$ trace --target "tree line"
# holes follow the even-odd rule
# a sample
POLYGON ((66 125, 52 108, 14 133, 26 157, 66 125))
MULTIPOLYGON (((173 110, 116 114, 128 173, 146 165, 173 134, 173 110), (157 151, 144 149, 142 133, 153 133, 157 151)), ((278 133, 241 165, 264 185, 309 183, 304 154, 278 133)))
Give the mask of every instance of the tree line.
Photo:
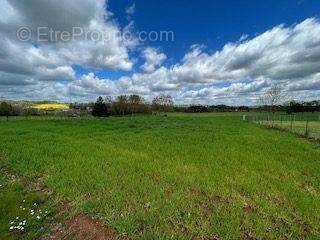
POLYGON ((320 101, 301 102, 292 101, 286 106, 285 105, 285 109, 288 114, 302 112, 312 112, 312 113, 316 112, 320 112, 320 101))
POLYGON ((169 95, 164 94, 160 94, 151 101, 153 102, 150 103, 144 100, 141 96, 137 95, 121 95, 114 98, 110 96, 106 96, 104 100, 103 97, 99 96, 96 102, 92 106, 92 115, 98 117, 103 117, 120 115, 139 114, 159 114, 162 112, 170 112, 174 110, 174 103, 173 98, 169 95))
POLYGON ((170 112, 202 113, 205 112, 221 112, 244 111, 254 111, 287 112, 287 114, 309 112, 320 112, 320 101, 311 101, 305 102, 291 101, 284 104, 274 104, 278 102, 274 100, 272 94, 268 94, 269 101, 265 100, 263 104, 255 107, 243 106, 213 105, 194 105, 182 106, 174 105, 173 99, 170 95, 160 94, 154 98, 150 103, 138 95, 122 95, 115 97, 108 96, 104 98, 100 96, 95 103, 74 103, 70 104, 70 109, 61 111, 39 110, 29 106, 22 106, 5 101, 0 103, 0 116, 5 116, 8 118, 11 116, 33 116, 50 115, 70 117, 90 116, 91 115, 97 117, 120 116, 134 114, 158 114, 170 112))

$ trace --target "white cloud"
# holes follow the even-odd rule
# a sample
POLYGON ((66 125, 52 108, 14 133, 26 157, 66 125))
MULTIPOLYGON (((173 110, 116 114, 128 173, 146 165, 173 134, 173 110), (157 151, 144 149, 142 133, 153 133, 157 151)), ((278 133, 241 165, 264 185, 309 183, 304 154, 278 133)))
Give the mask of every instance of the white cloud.
POLYGON ((110 80, 102 80, 97 77, 96 77, 94 73, 90 73, 86 75, 83 75, 79 80, 73 81, 73 82, 69 84, 69 90, 70 94, 78 96, 85 96, 95 94, 106 95, 110 95, 117 92, 116 84, 110 80))
MULTIPOLYGON (((290 27, 286 27, 282 25, 276 27, 252 39, 236 43, 230 43, 225 45, 222 50, 211 54, 206 53, 203 46, 199 45, 192 46, 190 51, 184 57, 181 63, 173 65, 169 68, 162 67, 151 72, 143 74, 136 74, 131 77, 135 80, 135 84, 148 87, 151 94, 157 91, 168 91, 182 101, 189 93, 193 93, 193 97, 199 97, 208 102, 213 99, 219 98, 224 99, 227 97, 234 99, 236 97, 251 100, 258 97, 260 93, 264 92, 266 88, 272 84, 277 83, 281 84, 288 92, 305 90, 310 92, 310 99, 315 96, 312 92, 319 88, 320 64, 320 22, 316 19, 312 18, 290 27), (216 86, 222 83, 226 85, 231 84, 229 87, 216 86)), ((302 93, 294 93, 293 98, 302 93)), ((304 94, 307 100, 308 96, 304 94)))
POLYGON ((62 3, 54 0, 39 1, 35 0, 24 1, 16 0, 0 0, 0 9, 3 14, 0 17, 0 71, 10 73, 40 75, 38 80, 42 80, 42 73, 45 73, 44 79, 51 78, 54 80, 55 70, 59 76, 58 81, 64 69, 66 79, 72 79, 71 66, 76 64, 96 68, 112 69, 131 70, 133 63, 129 58, 128 49, 133 43, 124 41, 121 37, 121 31, 110 17, 111 14, 107 11, 104 0, 69 0, 62 3), (61 41, 53 41, 48 37, 48 42, 40 41, 36 41, 37 27, 48 27, 47 33, 50 28, 56 32, 67 31, 72 34, 74 27, 81 28, 83 32, 88 33, 96 32, 107 37, 105 41, 92 41, 92 39, 79 38, 74 41, 63 42, 61 41), (16 36, 17 30, 22 26, 26 26, 30 28, 33 34, 32 38, 35 44, 28 43, 19 41, 16 36))
POLYGON ((153 48, 148 47, 143 50, 142 55, 145 59, 146 60, 144 65, 141 66, 141 67, 144 71, 149 73, 155 71, 156 67, 158 67, 162 65, 162 64, 166 59, 166 55, 162 53, 159 53, 158 50, 153 48))
POLYGON ((135 13, 136 7, 134 2, 132 5, 127 8, 126 9, 125 11, 128 16, 133 15, 135 13))
POLYGON ((269 78, 276 80, 288 80, 293 81, 298 78, 310 76, 319 72, 320 54, 320 23, 315 19, 309 19, 297 25, 287 28, 281 25, 274 28, 262 34, 251 40, 244 42, 232 44, 233 43, 226 44, 222 50, 210 55, 206 53, 199 47, 194 48, 191 52, 186 55, 181 65, 175 66, 174 71, 179 75, 181 75, 181 79, 185 79, 184 73, 192 76, 192 82, 213 82, 229 80, 236 81, 247 79, 269 78))
MULTIPOLYGON (((33 29, 40 25, 51 27, 56 30, 69 30, 74 26, 79 26, 89 31, 96 30, 103 31, 116 35, 121 33, 121 28, 111 19, 111 13, 107 11, 103 0, 70 0, 62 4, 53 0, 40 1, 0 0, 0 9, 3 13, 0 17, 0 94, 7 97, 18 98, 65 100, 93 100, 98 95, 139 94, 148 99, 160 92, 170 93, 179 102, 226 103, 237 105, 247 103, 252 104, 266 88, 275 83, 281 84, 285 90, 297 99, 306 99, 319 98, 320 86, 320 23, 318 19, 311 18, 289 27, 282 25, 277 26, 251 39, 247 35, 243 35, 239 41, 227 44, 219 51, 208 53, 203 45, 193 45, 180 62, 167 67, 162 64, 168 57, 155 48, 147 47, 141 52, 141 56, 145 59, 145 63, 141 66, 143 72, 121 77, 116 80, 98 78, 94 73, 85 74, 77 79, 72 66, 77 65, 96 69, 119 70, 131 70, 133 66, 133 61, 129 56, 129 49, 134 48, 137 44, 136 40, 127 42, 119 38, 110 39, 107 44, 80 39, 70 42, 50 42, 34 44, 17 41, 15 32, 18 27, 27 25, 33 29)), ((133 14, 135 5, 125 10, 128 15, 133 14)))

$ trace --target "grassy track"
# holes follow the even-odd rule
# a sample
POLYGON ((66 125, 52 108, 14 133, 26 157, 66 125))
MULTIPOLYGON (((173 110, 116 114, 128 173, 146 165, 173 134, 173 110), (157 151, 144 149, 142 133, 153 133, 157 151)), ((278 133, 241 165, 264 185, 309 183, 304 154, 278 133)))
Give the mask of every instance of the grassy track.
POLYGON ((41 176, 50 190, 56 193, 58 198, 67 198, 74 203, 79 213, 85 213, 102 218, 108 226, 135 239, 213 239, 217 236, 221 239, 242 239, 249 236, 258 238, 277 239, 317 239, 320 233, 320 145, 297 138, 290 134, 264 129, 257 125, 242 121, 240 116, 215 116, 211 114, 202 115, 180 115, 165 117, 140 117, 112 118, 104 120, 40 120, 0 121, 0 164, 9 166, 25 176, 31 178, 41 176))

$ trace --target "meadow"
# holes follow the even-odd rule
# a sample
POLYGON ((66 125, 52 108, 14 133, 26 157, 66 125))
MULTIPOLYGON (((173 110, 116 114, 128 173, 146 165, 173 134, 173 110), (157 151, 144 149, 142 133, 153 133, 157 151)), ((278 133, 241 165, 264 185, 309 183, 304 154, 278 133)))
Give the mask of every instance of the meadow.
POLYGON ((308 137, 316 139, 320 139, 320 121, 311 121, 307 123, 304 121, 297 121, 293 122, 287 121, 276 121, 271 123, 269 122, 263 123, 263 122, 260 124, 264 124, 268 126, 272 126, 295 133, 301 135, 306 135, 306 133, 308 137), (308 125, 307 130, 306 129, 306 125, 308 125))
POLYGON ((313 113, 291 114, 278 114, 272 114, 266 115, 262 114, 258 115, 250 115, 245 118, 249 121, 272 128, 277 128, 275 129, 283 130, 294 133, 301 136, 318 140, 320 139, 320 117, 319 113, 313 113))
MULTIPOLYGON (((176 114, 167 116, 139 116, 102 119, 53 119, 49 120, 23 119, 7 121, 0 121, 0 166, 4 169, 10 169, 29 181, 41 181, 52 194, 49 202, 43 202, 43 209, 59 208, 59 204, 66 201, 72 203, 73 208, 69 215, 85 214, 102 220, 105 225, 115 230, 119 235, 135 239, 319 239, 320 231, 320 145, 317 141, 312 142, 289 133, 270 130, 253 123, 242 121, 240 114, 176 114)), ((10 219, 18 213, 14 206, 19 206, 25 192, 1 176, 0 200, 4 203, 0 212, 7 215, 0 222, 0 230, 6 239, 28 239, 44 232, 34 230, 45 223, 28 225, 22 235, 10 230, 10 219), (13 195, 20 199, 12 200, 13 195)), ((31 203, 38 197, 27 195, 27 201, 31 203)))

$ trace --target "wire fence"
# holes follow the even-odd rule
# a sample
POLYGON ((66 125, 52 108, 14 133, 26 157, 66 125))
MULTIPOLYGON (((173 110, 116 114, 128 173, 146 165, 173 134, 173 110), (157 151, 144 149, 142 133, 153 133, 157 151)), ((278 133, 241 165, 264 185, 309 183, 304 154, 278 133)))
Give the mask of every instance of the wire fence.
POLYGON ((272 128, 279 129, 302 135, 308 138, 320 139, 320 114, 300 114, 294 115, 292 114, 288 115, 274 114, 270 114, 266 115, 261 115, 243 116, 243 120, 251 122, 272 128))

